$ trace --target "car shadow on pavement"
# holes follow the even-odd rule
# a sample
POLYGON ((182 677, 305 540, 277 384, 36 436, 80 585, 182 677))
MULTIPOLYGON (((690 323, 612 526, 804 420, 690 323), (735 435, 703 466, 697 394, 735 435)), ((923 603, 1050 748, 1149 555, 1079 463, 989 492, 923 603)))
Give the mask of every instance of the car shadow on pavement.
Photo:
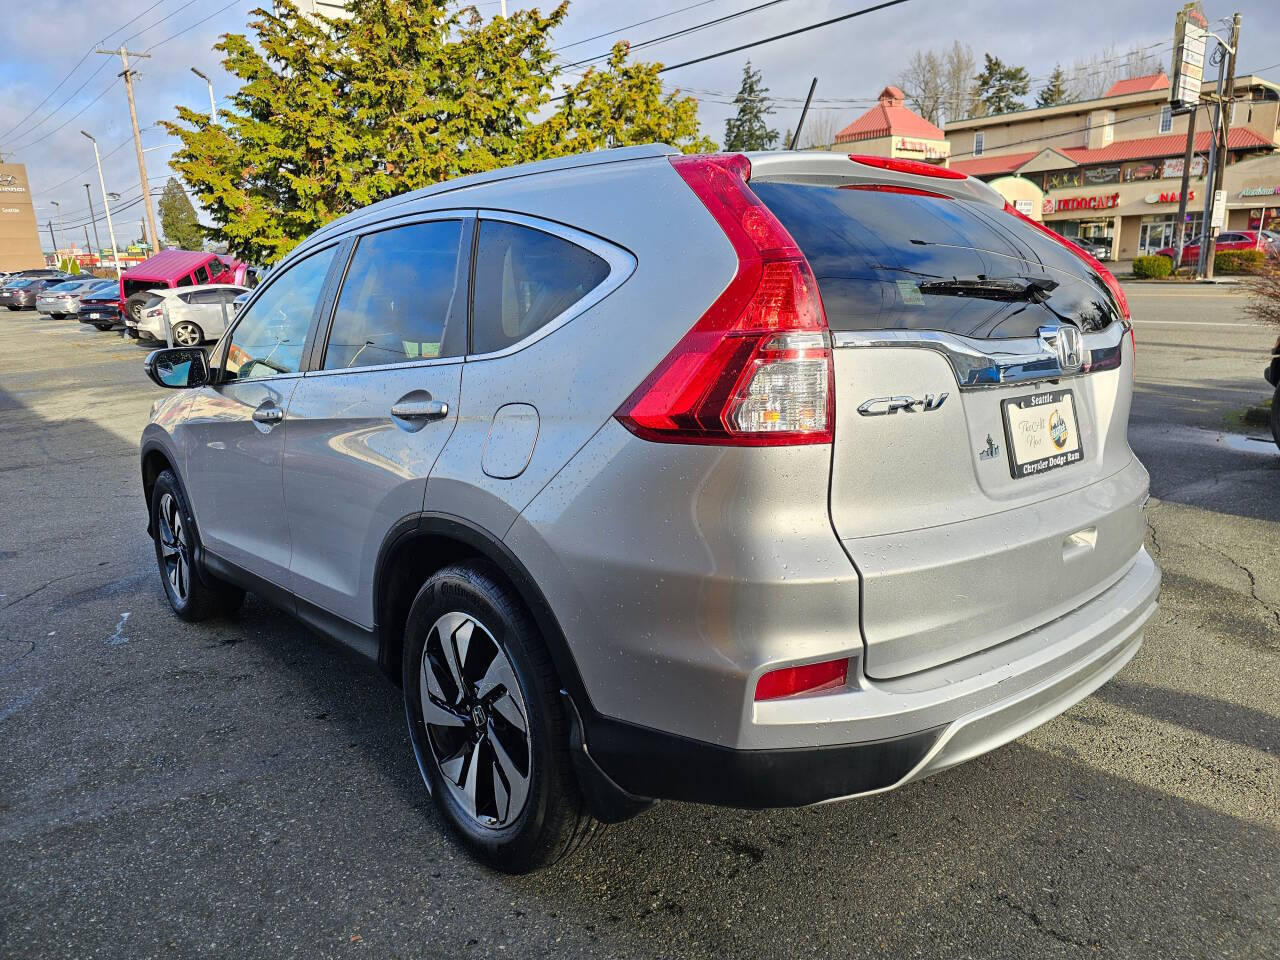
POLYGON ((1101 688, 1094 694, 1107 702, 1208 736, 1280 756, 1280 719, 1249 707, 1186 691, 1154 686, 1140 681, 1128 681, 1119 676, 1101 688))

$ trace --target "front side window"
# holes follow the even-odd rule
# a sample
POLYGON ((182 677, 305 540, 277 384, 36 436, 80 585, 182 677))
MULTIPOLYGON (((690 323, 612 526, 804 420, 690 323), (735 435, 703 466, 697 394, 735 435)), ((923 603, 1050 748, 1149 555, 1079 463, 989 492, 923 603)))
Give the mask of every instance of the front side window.
POLYGON ((333 247, 306 257, 280 274, 243 315, 233 332, 227 350, 222 379, 226 381, 259 379, 280 374, 297 372, 300 368, 305 341, 324 287, 324 282, 337 247, 333 247))
MULTIPOLYGON (((347 271, 332 322, 323 367, 327 370, 400 363, 460 354, 466 345, 464 331, 450 329, 462 236, 462 220, 443 220, 400 226, 360 237, 347 271)), ((454 323, 466 324, 464 313, 454 323)))
POLYGON ((610 270, 606 260, 568 240, 526 226, 493 220, 481 221, 475 261, 472 333, 472 353, 484 354, 507 348, 554 320, 606 279, 610 270))
POLYGON ((205 265, 196 269, 195 274, 195 281, 197 285, 207 284, 209 281, 209 272, 205 265))

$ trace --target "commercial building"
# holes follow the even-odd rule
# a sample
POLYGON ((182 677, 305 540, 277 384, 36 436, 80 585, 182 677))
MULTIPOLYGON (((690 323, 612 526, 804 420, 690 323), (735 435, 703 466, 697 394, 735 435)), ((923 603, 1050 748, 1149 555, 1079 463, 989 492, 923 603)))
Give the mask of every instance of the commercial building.
POLYGON ((943 131, 904 105, 905 95, 900 88, 890 85, 881 90, 876 105, 837 133, 831 149, 835 151, 917 160, 945 164, 950 153, 950 149, 943 131))
POLYGON ((43 267, 45 261, 42 253, 30 190, 24 164, 0 164, 0 272, 43 267))
MULTIPOLYGON (((1021 199, 1023 208, 1035 206, 1043 222, 1063 235, 1110 242, 1113 260, 1126 260, 1170 245, 1174 239, 1189 116, 1171 114, 1168 77, 1162 73, 1120 81, 1099 99, 950 122, 944 132, 950 147, 950 168, 989 181, 1009 199, 1021 199)), ((1247 229, 1280 207, 1280 86, 1256 76, 1237 77, 1224 183, 1229 214, 1223 230, 1247 229)), ((1187 207, 1187 236, 1195 236, 1201 227, 1212 124, 1210 107, 1199 107, 1187 207)))

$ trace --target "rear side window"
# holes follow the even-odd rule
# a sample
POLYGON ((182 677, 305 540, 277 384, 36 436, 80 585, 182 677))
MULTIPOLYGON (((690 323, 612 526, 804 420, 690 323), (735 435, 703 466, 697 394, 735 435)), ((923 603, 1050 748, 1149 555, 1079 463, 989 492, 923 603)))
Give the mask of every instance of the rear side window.
POLYGON ((181 277, 175 282, 174 286, 177 287, 189 286, 193 285, 193 281, 190 275, 186 275, 181 277))
POLYGON ((487 220, 480 223, 474 270, 472 333, 472 353, 483 354, 502 350, 529 336, 565 312, 607 278, 610 268, 603 258, 567 240, 532 228, 501 221, 487 220))
POLYGON ((465 346, 465 314, 453 310, 463 223, 458 220, 442 220, 403 226, 363 236, 358 241, 338 299, 325 354, 324 370, 407 362, 461 354, 465 346), (457 314, 459 321, 449 322, 457 314))
POLYGON ((209 282, 209 272, 206 266, 199 266, 194 273, 196 285, 202 285, 209 282))
POLYGON ((905 329, 939 330, 976 338, 1034 337, 1040 326, 1056 326, 1065 318, 1086 331, 1103 328, 1118 316, 1105 284, 1085 263, 1061 245, 1011 215, 973 202, 897 190, 803 184, 778 181, 752 181, 751 188, 789 230, 814 270, 829 324, 834 331, 905 329), (978 289, 993 279, 1036 289, 1028 296, 978 289))

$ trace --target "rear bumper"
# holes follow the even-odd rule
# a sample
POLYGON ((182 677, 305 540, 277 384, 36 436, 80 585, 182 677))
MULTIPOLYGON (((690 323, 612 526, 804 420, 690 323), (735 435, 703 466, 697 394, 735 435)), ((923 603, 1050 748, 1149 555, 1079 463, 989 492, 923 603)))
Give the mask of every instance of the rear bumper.
POLYGON ((853 691, 756 704, 756 722, 794 724, 790 736, 800 738, 808 731, 821 745, 759 750, 738 750, 604 718, 587 725, 587 750, 599 772, 632 796, 675 799, 749 808, 806 805, 891 789, 955 765, 1011 741, 1069 708, 1101 686, 1130 660, 1141 645, 1143 627, 1155 611, 1161 573, 1144 548, 1126 573, 1103 594, 1038 630, 944 667, 891 681, 861 680, 853 691), (835 727, 858 736, 843 743, 822 743, 835 727))

